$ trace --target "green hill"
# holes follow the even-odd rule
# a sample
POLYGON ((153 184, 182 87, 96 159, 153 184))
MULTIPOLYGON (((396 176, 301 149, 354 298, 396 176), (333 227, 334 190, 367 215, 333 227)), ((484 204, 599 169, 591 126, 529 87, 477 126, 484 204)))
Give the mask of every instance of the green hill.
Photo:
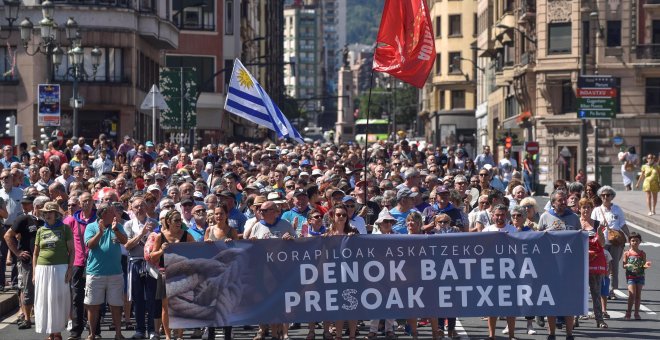
POLYGON ((358 43, 371 45, 375 43, 376 38, 380 22, 384 0, 347 0, 347 44, 358 43))

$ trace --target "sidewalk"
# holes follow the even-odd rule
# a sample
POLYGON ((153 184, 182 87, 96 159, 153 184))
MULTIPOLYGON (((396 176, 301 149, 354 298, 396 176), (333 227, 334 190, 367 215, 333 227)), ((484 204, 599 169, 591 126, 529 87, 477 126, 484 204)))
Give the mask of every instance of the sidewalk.
MULTIPOLYGON (((617 194, 614 200, 614 203, 620 206, 624 210, 625 214, 626 220, 635 224, 641 227, 660 234, 660 214, 649 216, 647 215, 648 211, 646 203, 646 194, 643 192, 638 190, 634 191, 617 190, 617 194)), ((660 213, 660 208, 657 212, 660 213)))

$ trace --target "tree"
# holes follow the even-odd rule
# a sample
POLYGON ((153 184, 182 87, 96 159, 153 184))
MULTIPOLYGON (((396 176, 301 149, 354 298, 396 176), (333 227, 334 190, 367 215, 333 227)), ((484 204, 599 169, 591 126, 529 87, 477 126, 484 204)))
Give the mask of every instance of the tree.
POLYGON ((181 122, 181 105, 183 102, 183 126, 184 130, 196 127, 196 102, 198 87, 196 79, 197 77, 195 68, 161 68, 160 73, 160 81, 159 86, 169 108, 168 110, 163 110, 161 116, 161 126, 168 129, 180 129, 182 125, 181 122))

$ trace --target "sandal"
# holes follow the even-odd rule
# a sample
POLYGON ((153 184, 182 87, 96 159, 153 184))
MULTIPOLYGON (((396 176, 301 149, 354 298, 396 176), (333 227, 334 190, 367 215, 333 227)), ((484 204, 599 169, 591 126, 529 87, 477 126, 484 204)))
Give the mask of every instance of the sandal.
POLYGON ((315 338, 315 332, 313 331, 309 331, 307 336, 306 339, 307 340, 314 340, 315 338))
POLYGON ((608 326, 605 322, 597 322, 597 328, 601 328, 605 329, 609 327, 608 326))
POLYGON ((601 313, 603 314, 603 318, 606 319, 610 319, 610 315, 606 312, 601 313))
POLYGON ((634 315, 634 319, 637 320, 642 320, 642 319, 639 313, 635 313, 634 315))
POLYGON ((630 312, 626 312, 624 318, 624 320, 630 320, 631 318, 631 314, 630 312))
POLYGON ((373 332, 369 332, 367 336, 366 335, 365 340, 373 340, 377 339, 377 334, 373 332))

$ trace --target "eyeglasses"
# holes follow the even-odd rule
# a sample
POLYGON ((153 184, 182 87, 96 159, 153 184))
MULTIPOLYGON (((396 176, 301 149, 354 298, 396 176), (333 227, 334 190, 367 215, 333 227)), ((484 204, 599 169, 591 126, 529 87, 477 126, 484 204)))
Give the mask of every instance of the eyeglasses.
POLYGON ((519 218, 523 216, 520 214, 511 214, 511 217, 514 218, 519 218))
POLYGON ((347 214, 340 213, 336 213, 335 216, 338 217, 347 217, 347 214))
POLYGON ((522 207, 526 209, 531 209, 535 207, 532 205, 523 205, 522 207))
POLYGON ((164 205, 163 208, 166 209, 170 209, 174 208, 174 205, 172 204, 167 204, 169 205, 164 205))
POLYGON ((294 189, 295 187, 295 185, 288 185, 290 186, 285 186, 286 189, 294 189))
POLYGON ((600 195, 602 196, 600 197, 611 197, 614 195, 610 193, 604 193, 600 195))
POLYGON ((194 214, 199 215, 203 215, 205 213, 204 210, 197 210, 199 211, 195 211, 194 214))
POLYGON ((484 173, 480 173, 479 176, 481 177, 488 176, 488 174, 484 173))
POLYGON ((313 215, 309 217, 312 219, 318 219, 322 218, 322 215, 313 215))
POLYGON ((449 224, 452 222, 449 220, 440 220, 436 221, 436 224, 449 224))
POLYGON ((468 183, 466 182, 455 182, 455 184, 461 185, 465 185, 468 183))
POLYGON ((488 202, 479 202, 479 206, 480 205, 488 204, 488 202))
POLYGON ((78 169, 79 170, 75 170, 72 172, 77 173, 82 172, 82 170, 78 169))
POLYGON ((273 210, 274 209, 271 208, 267 209, 259 209, 259 212, 263 214, 264 213, 266 213, 273 210))

